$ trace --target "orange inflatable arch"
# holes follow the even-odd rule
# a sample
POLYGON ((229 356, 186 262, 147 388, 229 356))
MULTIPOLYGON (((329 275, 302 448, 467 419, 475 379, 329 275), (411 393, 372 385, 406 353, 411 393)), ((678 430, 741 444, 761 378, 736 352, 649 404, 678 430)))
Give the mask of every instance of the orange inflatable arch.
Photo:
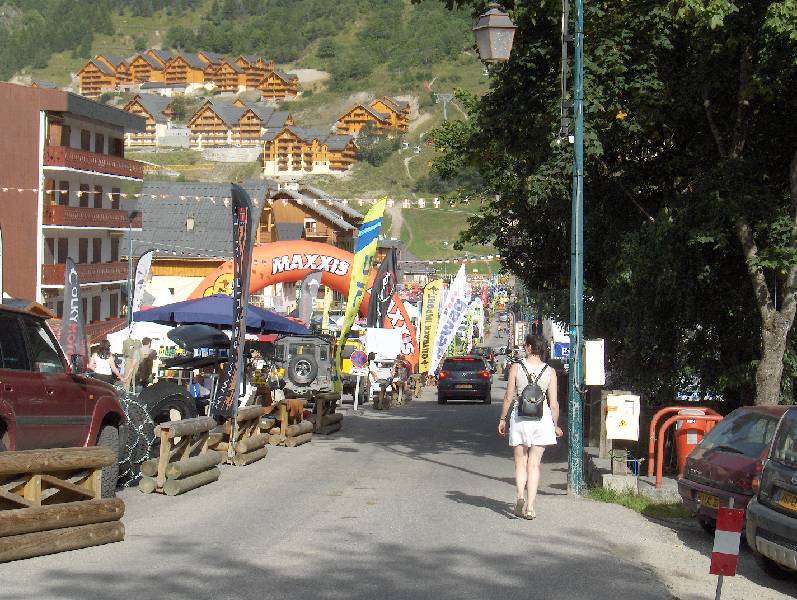
MULTIPOLYGON (((352 253, 327 244, 302 240, 276 242, 254 247, 250 283, 250 292, 256 292, 267 286, 279 283, 300 281, 313 271, 322 271, 321 283, 344 295, 348 295, 354 257, 352 253)), ((383 327, 402 330, 402 351, 413 366, 418 364, 419 349, 416 333, 401 299, 394 293, 383 327)), ((233 262, 229 259, 206 277, 191 294, 190 298, 197 298, 218 293, 230 293, 233 276, 233 262)), ((371 287, 376 275, 376 269, 371 272, 366 292, 360 307, 360 314, 364 316, 367 312, 371 287)))

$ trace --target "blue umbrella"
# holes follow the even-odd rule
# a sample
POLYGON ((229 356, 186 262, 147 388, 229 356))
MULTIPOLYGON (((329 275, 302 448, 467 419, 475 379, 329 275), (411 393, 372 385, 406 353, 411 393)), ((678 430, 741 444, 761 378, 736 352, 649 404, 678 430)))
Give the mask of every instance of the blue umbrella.
MULTIPOLYGON (((133 313, 133 322, 144 321, 172 325, 184 323, 198 323, 231 327, 233 320, 233 297, 222 294, 217 294, 211 296, 179 302, 133 313)), ((301 324, 259 307, 249 304, 246 313, 246 324, 247 330, 260 333, 309 334, 309 330, 301 324)))

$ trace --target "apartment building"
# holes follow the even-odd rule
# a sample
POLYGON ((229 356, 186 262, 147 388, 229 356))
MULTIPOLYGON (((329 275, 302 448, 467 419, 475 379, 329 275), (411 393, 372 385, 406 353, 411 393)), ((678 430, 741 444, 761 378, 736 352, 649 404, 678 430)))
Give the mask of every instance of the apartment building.
POLYGON ((0 188, 23 189, 13 197, 8 193, 0 194, 0 230, 3 246, 2 258, 4 293, 41 302, 60 316, 63 310, 64 269, 67 256, 75 261, 81 282, 84 309, 90 337, 102 335, 121 326, 127 278, 126 237, 130 230, 140 229, 142 220, 131 211, 136 208, 120 197, 124 184, 143 180, 143 164, 124 158, 125 133, 145 131, 145 119, 64 91, 0 83, 0 123, 5 135, 0 138, 0 188))

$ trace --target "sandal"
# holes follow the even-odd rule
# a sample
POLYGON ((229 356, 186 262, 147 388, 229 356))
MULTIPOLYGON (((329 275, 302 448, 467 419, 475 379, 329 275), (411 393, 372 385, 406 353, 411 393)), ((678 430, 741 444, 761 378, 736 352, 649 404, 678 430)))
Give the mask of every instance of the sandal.
POLYGON ((536 514, 533 508, 532 508, 523 515, 523 519, 524 518, 528 520, 532 520, 536 518, 536 514))
POLYGON ((524 515, 523 511, 525 504, 525 498, 518 498, 515 505, 514 512, 515 516, 522 518, 524 515))

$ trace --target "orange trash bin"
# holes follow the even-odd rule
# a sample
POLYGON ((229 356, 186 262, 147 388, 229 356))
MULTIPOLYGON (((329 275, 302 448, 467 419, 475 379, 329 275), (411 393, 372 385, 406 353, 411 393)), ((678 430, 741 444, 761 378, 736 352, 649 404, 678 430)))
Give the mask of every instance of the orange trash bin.
MULTIPOLYGON (((679 475, 683 473, 686 458, 689 454, 700 442, 704 438, 705 434, 713 428, 716 422, 704 420, 694 420, 688 419, 676 422, 675 437, 675 446, 678 470, 679 475)), ((707 415, 706 409, 696 408, 694 409, 685 409, 678 411, 678 415, 707 415)))

